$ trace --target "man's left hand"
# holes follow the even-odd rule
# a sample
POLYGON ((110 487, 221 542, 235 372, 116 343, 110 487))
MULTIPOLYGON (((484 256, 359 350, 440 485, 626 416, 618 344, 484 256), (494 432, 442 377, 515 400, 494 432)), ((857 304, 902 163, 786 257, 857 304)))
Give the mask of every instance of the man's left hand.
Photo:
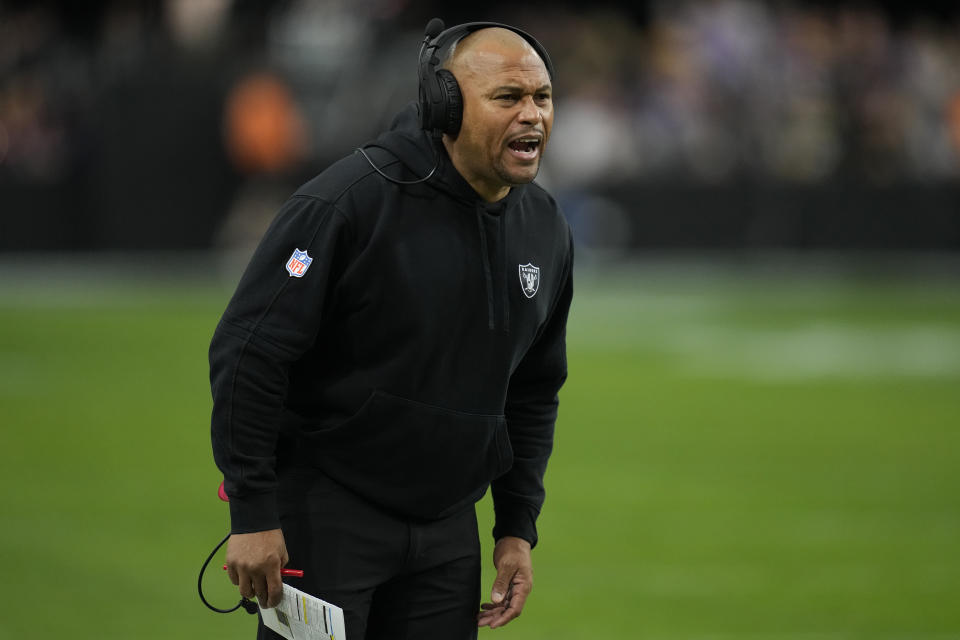
POLYGON ((531 553, 530 543, 523 539, 510 536, 506 536, 497 541, 494 551, 494 564, 497 570, 497 576, 494 582, 490 602, 481 604, 482 611, 478 614, 478 626, 501 627, 520 615, 533 584, 531 553))

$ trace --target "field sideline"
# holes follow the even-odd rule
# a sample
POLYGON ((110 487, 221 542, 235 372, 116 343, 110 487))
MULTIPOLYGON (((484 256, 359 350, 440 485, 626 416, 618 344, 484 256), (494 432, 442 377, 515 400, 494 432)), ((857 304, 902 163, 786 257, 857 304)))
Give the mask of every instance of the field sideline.
MULTIPOLYGON (((569 330, 570 379, 561 394, 561 416, 535 560, 536 586, 524 616, 503 631, 481 630, 480 638, 725 640, 960 639, 960 276, 878 277, 846 272, 695 268, 670 263, 580 272, 569 330)), ((96 269, 61 270, 49 278, 22 267, 0 269, 0 479, 4 493, 0 534, 0 594, 7 607, 0 619, 0 639, 253 638, 247 614, 216 615, 202 607, 195 590, 198 565, 227 528, 227 510, 214 496, 219 479, 208 445, 207 344, 230 287, 181 276, 106 278, 96 269)), ((222 570, 207 575, 209 596, 221 605, 236 602, 222 570)), ((480 508, 485 552, 489 555, 490 506, 485 499, 480 508)))

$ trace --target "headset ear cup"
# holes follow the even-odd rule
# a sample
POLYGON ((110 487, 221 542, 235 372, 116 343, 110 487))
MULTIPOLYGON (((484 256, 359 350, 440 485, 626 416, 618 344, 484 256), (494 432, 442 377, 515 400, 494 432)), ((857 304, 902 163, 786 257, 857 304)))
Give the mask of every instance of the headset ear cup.
POLYGON ((457 81, 453 73, 446 69, 438 69, 436 73, 439 84, 444 95, 442 112, 434 115, 438 118, 443 118, 443 120, 435 123, 442 132, 454 137, 458 135, 462 123, 463 105, 462 95, 457 81))
POLYGON ((432 128, 433 113, 432 115, 431 105, 427 91, 423 82, 421 82, 419 89, 419 112, 421 128, 427 130, 433 129, 432 128))

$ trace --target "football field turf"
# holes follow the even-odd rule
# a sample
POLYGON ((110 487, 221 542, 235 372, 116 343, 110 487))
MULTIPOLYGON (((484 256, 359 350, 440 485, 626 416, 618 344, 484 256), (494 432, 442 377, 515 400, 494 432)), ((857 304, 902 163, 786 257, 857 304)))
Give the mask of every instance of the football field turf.
MULTIPOLYGON (((877 278, 843 273, 640 266, 630 269, 585 271, 579 276, 568 341, 570 377, 564 390, 535 563, 535 588, 523 616, 504 630, 480 630, 483 639, 940 639, 960 637, 960 277, 877 278)), ((252 618, 243 613, 221 616, 204 609, 196 596, 196 574, 202 560, 228 527, 227 507, 215 498, 220 477, 210 458, 206 348, 230 288, 186 280, 149 278, 110 282, 91 274, 45 279, 14 270, 0 280, 0 514, 0 639, 252 638, 252 618)), ((205 582, 210 599, 224 607, 237 599, 216 561, 205 582)), ((485 562, 489 566, 490 504, 480 503, 485 562)), ((493 572, 485 565, 484 593, 489 591, 493 572)))

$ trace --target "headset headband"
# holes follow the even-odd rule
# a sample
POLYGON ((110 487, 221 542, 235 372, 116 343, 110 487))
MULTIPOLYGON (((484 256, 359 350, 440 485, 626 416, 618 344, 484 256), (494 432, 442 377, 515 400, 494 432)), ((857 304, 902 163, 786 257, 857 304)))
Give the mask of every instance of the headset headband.
POLYGON ((509 30, 521 36, 528 42, 543 61, 552 81, 554 76, 554 71, 551 59, 545 48, 530 34, 518 28, 506 24, 494 22, 473 22, 465 23, 448 28, 435 35, 431 34, 431 27, 443 29, 443 22, 435 18, 428 23, 425 33, 424 45, 420 55, 420 68, 432 67, 436 69, 442 62, 435 52, 443 51, 449 46, 457 42, 473 32, 487 28, 493 28, 497 27, 509 30))

